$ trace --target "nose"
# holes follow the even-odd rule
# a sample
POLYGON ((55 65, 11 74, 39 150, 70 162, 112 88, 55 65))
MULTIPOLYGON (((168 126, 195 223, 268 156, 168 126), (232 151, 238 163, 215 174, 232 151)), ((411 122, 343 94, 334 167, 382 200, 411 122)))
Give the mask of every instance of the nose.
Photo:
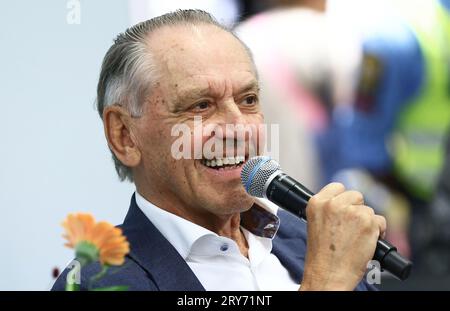
POLYGON ((240 110, 238 106, 232 98, 228 100, 223 102, 219 113, 219 117, 216 121, 216 126, 221 128, 215 133, 217 138, 226 140, 230 139, 232 140, 236 139, 237 135, 236 131, 243 125, 245 126, 247 123, 244 113, 240 110))
POLYGON ((249 147, 247 146, 252 131, 248 127, 249 125, 244 113, 240 109, 238 105, 232 99, 225 102, 223 102, 220 113, 220 117, 216 121, 214 133, 215 139, 223 140, 223 146, 228 157, 229 156, 240 155, 245 156, 245 150, 249 147))
POLYGON ((229 99, 223 106, 224 123, 227 124, 245 124, 246 122, 244 115, 238 106, 233 99, 229 99))

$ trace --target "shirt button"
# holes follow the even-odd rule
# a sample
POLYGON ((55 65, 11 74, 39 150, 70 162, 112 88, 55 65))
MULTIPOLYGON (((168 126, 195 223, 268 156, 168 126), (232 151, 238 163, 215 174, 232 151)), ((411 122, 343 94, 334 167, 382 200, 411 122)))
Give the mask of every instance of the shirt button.
POLYGON ((226 244, 222 244, 220 248, 220 250, 224 252, 228 250, 229 247, 228 244, 224 243, 226 244))

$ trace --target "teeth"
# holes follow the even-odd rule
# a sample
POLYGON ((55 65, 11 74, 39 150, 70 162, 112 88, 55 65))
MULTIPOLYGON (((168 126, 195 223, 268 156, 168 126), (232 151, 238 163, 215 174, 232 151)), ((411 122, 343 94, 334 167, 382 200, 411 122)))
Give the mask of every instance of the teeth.
POLYGON ((221 167, 225 165, 235 165, 240 164, 240 163, 245 161, 245 157, 243 156, 238 156, 234 157, 231 157, 219 159, 206 160, 205 159, 203 163, 207 166, 212 167, 217 167, 215 166, 221 167))
POLYGON ((207 166, 213 167, 217 166, 232 165, 239 164, 246 161, 244 156, 235 156, 237 157, 232 157, 220 159, 204 160, 203 163, 207 166))

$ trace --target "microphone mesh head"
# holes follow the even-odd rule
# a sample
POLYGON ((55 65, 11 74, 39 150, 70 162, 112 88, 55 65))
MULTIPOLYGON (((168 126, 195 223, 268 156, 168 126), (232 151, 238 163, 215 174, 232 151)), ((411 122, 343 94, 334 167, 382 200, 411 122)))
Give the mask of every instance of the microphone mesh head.
POLYGON ((245 189, 250 195, 261 198, 264 197, 264 188, 265 184, 271 175, 280 169, 280 165, 276 161, 265 156, 258 156, 250 159, 245 163, 242 169, 241 174, 241 180, 245 189))

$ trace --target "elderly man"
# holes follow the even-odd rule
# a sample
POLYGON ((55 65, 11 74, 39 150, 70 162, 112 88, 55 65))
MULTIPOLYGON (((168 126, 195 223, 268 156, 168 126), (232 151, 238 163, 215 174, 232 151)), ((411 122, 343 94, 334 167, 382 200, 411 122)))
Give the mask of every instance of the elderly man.
MULTIPOLYGON (((128 285, 131 290, 335 290, 373 289, 362 280, 368 262, 373 256, 377 239, 385 230, 385 221, 365 205, 361 193, 345 190, 341 184, 331 183, 311 199, 307 209, 308 224, 281 210, 275 211, 247 194, 241 184, 240 171, 253 143, 245 136, 245 160, 241 157, 225 160, 219 155, 214 159, 174 157, 172 146, 177 138, 172 135, 173 127, 184 124, 194 133, 195 119, 201 117, 204 127, 214 123, 215 129, 208 135, 194 136, 193 145, 206 143, 212 135, 219 140, 236 142, 236 138, 228 132, 216 130, 230 124, 257 125, 264 122, 259 101, 257 73, 249 51, 239 39, 203 11, 183 10, 161 16, 134 26, 118 37, 105 56, 98 86, 98 109, 103 120, 106 137, 120 178, 134 181, 136 190, 122 228, 130 243, 131 250, 123 267, 106 275, 94 286, 128 285)), ((94 264, 82 269, 81 288, 86 290, 90 278, 99 271, 99 264, 94 264)), ((67 271, 55 283, 53 290, 63 290, 67 271)))

